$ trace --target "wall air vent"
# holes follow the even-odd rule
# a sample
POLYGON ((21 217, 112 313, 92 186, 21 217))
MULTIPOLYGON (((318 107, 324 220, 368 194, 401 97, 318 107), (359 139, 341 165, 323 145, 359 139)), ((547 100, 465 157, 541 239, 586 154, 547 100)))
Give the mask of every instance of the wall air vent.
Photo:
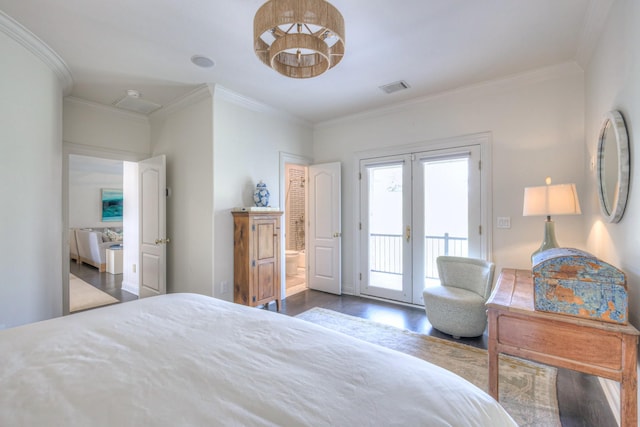
POLYGON ((135 90, 127 90, 127 95, 121 99, 114 103, 114 106, 131 111, 143 114, 149 114, 154 111, 162 107, 162 105, 146 100, 142 99, 140 93, 135 90))
POLYGON ((410 88, 409 84, 407 82, 403 81, 398 81, 396 82, 381 86, 379 88, 388 94, 403 90, 410 88))

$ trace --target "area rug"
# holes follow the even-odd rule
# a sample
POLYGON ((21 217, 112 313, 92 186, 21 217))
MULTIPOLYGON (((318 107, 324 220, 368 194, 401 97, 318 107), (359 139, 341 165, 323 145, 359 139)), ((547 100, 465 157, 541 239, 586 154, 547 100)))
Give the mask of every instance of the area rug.
MULTIPOLYGON (((421 334, 387 325, 321 308, 313 308, 295 317, 338 331, 356 338, 412 355, 454 372, 484 390, 488 392, 488 354, 486 350, 421 334)), ((554 368, 505 355, 500 355, 499 383, 500 403, 521 427, 529 426, 552 427, 561 425, 559 416, 556 392, 556 380, 557 372, 554 368)))
POLYGON ((70 274, 69 286, 70 312, 74 312, 111 304, 119 302, 116 298, 98 289, 72 274, 70 274))

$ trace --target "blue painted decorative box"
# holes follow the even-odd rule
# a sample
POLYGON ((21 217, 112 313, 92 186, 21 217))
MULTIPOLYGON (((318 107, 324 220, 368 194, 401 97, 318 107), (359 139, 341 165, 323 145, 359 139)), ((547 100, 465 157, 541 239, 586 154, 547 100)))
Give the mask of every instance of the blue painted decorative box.
POLYGON ((628 296, 625 274, 618 269, 598 259, 589 253, 571 248, 553 248, 534 255, 532 271, 534 286, 534 304, 536 310, 563 314, 615 323, 628 324, 628 296))

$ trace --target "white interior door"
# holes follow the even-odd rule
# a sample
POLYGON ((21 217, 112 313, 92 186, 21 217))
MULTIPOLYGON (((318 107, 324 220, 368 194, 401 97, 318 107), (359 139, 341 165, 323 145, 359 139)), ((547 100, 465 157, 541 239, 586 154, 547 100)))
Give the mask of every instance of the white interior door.
POLYGON ((309 222, 308 255, 309 276, 308 288, 341 295, 341 168, 339 162, 308 166, 309 186, 308 192, 309 200, 309 222))
POLYGON ((140 267, 140 298, 158 295, 166 293, 166 244, 170 241, 166 236, 166 157, 162 155, 138 162, 139 183, 140 253, 139 263, 140 267))

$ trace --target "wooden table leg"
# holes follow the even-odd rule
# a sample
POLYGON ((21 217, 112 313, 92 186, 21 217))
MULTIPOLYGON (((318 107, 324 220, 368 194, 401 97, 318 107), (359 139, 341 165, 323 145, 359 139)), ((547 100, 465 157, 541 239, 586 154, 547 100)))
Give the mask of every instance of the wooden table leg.
POLYGON ((623 348, 622 354, 623 358, 623 367, 621 383, 620 409, 621 413, 621 427, 637 427, 638 418, 637 395, 637 352, 638 336, 624 335, 622 344, 623 348))
POLYGON ((497 402, 499 399, 499 362, 497 344, 497 322, 498 318, 497 313, 493 312, 490 310, 488 314, 489 332, 488 352, 489 358, 489 393, 497 402))

